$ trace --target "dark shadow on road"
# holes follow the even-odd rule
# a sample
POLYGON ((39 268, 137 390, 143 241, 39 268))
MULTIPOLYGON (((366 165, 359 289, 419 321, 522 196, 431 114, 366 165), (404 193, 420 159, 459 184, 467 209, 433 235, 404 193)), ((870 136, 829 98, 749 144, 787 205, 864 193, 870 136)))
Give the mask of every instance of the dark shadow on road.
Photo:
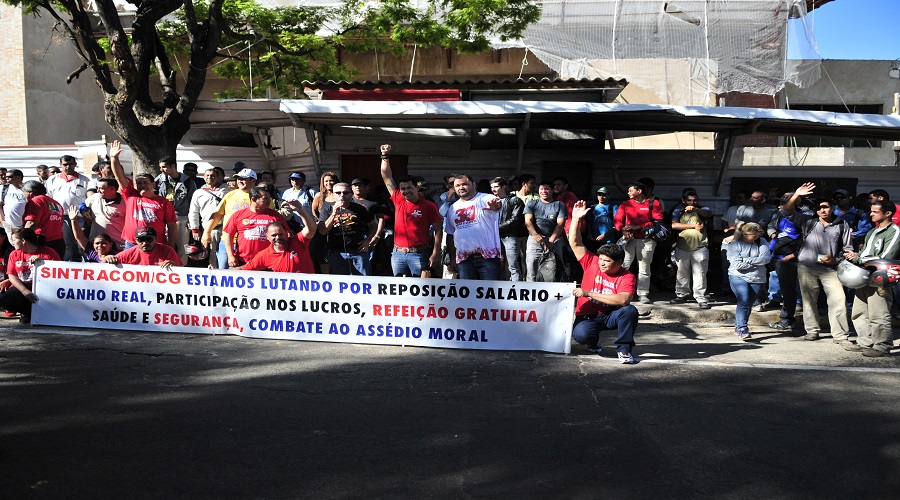
MULTIPOLYGON (((0 490, 6 498, 512 498, 889 498, 900 488, 898 374, 833 373, 644 363, 627 367, 611 361, 528 352, 469 351, 262 340, 229 337, 111 332, 91 337, 0 332, 0 490)), ((742 343, 720 349, 760 348, 742 343)))

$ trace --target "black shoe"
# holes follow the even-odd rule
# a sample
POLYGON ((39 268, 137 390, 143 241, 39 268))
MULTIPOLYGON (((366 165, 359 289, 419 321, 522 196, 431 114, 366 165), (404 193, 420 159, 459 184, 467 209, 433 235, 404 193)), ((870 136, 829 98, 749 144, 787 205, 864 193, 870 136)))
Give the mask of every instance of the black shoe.
POLYGON ((703 310, 707 310, 711 309, 711 305, 707 302, 703 302, 699 303, 699 308, 703 310))
POLYGON ((793 326, 790 321, 782 318, 779 322, 775 323, 769 324, 769 327, 776 330, 785 331, 793 330, 793 326))
POLYGON ((30 325, 31 321, 30 316, 20 315, 19 320, 20 325, 21 324, 26 325, 30 325))
POLYGON ((670 304, 683 304, 688 302, 688 300, 687 296, 677 296, 677 297, 669 301, 670 304))

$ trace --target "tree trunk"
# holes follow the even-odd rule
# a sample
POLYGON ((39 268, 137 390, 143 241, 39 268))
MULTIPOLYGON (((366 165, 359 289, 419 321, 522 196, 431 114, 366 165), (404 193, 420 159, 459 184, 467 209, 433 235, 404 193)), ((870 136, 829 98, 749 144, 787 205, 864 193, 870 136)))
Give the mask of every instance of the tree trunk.
POLYGON ((115 95, 107 95, 105 106, 106 121, 120 138, 131 147, 133 155, 132 160, 132 175, 145 174, 158 175, 158 160, 167 157, 176 157, 177 145, 190 128, 189 116, 184 116, 173 108, 165 108, 161 113, 156 110, 148 111, 141 110, 137 104, 130 108, 119 105, 115 95), (166 118, 161 121, 161 125, 146 125, 146 123, 159 123, 162 116, 166 118))

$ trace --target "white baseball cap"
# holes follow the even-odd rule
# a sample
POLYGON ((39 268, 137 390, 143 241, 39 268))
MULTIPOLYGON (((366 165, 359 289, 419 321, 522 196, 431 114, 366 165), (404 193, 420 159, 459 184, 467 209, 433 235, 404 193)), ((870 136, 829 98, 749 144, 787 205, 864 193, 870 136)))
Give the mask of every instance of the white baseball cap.
POLYGON ((248 168, 244 168, 236 174, 235 173, 235 177, 245 178, 251 178, 255 180, 258 179, 257 174, 252 170, 248 168))

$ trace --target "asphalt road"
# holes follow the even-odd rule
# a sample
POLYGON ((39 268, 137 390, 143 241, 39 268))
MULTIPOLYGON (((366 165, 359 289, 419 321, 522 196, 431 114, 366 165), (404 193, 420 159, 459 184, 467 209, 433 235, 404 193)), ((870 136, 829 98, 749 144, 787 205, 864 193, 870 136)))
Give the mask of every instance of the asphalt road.
POLYGON ((741 343, 719 326, 645 322, 639 329, 636 366, 618 365, 610 347, 601 357, 575 347, 571 356, 532 352, 490 352, 245 339, 237 337, 117 332, 60 334, 48 329, 0 327, 0 498, 809 498, 899 498, 900 485, 900 357, 870 360, 823 341, 810 343, 775 332, 755 332, 755 343, 741 343))

